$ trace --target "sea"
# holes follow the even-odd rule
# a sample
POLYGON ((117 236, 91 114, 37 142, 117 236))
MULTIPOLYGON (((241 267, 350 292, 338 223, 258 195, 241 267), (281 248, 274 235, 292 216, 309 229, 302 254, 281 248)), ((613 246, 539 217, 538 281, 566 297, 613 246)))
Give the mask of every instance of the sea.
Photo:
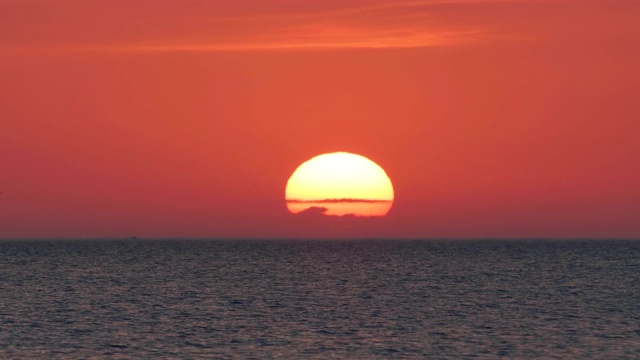
POLYGON ((207 358, 238 359, 370 359, 380 358, 417 359, 513 358, 520 359, 640 359, 640 240, 174 240, 93 240, 0 240, 0 359, 184 359, 207 358))

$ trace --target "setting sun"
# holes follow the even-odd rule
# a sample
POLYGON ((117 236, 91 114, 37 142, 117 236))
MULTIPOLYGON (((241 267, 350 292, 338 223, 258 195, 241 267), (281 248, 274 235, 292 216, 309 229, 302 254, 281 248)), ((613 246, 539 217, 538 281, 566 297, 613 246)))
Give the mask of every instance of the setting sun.
POLYGON ((383 169, 377 164, 363 156, 344 152, 337 152, 317 156, 305 162, 297 168, 288 181, 286 189, 286 200, 289 211, 295 214, 308 210, 315 210, 326 215, 385 216, 392 206, 394 196, 393 188, 389 178, 383 169))

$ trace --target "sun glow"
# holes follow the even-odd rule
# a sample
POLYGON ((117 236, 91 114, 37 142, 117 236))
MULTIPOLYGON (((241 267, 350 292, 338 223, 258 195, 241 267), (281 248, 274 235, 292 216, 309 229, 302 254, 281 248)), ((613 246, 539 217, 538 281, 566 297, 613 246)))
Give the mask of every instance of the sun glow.
POLYGON ((310 210, 328 215, 383 216, 387 214, 392 205, 394 197, 393 187, 389 178, 383 169, 377 164, 363 156, 344 152, 337 152, 317 156, 305 162, 297 168, 288 181, 286 188, 286 200, 289 211, 295 214, 310 210))

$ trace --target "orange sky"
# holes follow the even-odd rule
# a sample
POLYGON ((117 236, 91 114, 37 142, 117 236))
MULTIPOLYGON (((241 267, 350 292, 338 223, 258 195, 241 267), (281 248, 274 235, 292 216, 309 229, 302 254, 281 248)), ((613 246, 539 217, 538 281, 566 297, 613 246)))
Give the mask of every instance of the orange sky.
POLYGON ((640 2, 612 0, 428 0, 424 1, 310 0, 161 1, 0 0, 0 238, 61 237, 454 237, 640 237, 640 2), (367 156, 385 169, 395 187, 395 203, 389 215, 381 220, 289 215, 284 200, 285 182, 298 165, 317 154, 342 150, 367 156))

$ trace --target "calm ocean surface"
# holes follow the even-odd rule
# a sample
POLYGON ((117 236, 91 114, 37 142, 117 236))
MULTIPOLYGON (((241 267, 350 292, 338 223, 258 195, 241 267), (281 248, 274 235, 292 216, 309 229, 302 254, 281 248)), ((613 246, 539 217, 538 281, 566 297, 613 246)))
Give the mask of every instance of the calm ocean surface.
POLYGON ((640 358, 640 241, 179 241, 0 241, 0 358, 186 358, 209 357, 234 358, 535 358, 640 358))

